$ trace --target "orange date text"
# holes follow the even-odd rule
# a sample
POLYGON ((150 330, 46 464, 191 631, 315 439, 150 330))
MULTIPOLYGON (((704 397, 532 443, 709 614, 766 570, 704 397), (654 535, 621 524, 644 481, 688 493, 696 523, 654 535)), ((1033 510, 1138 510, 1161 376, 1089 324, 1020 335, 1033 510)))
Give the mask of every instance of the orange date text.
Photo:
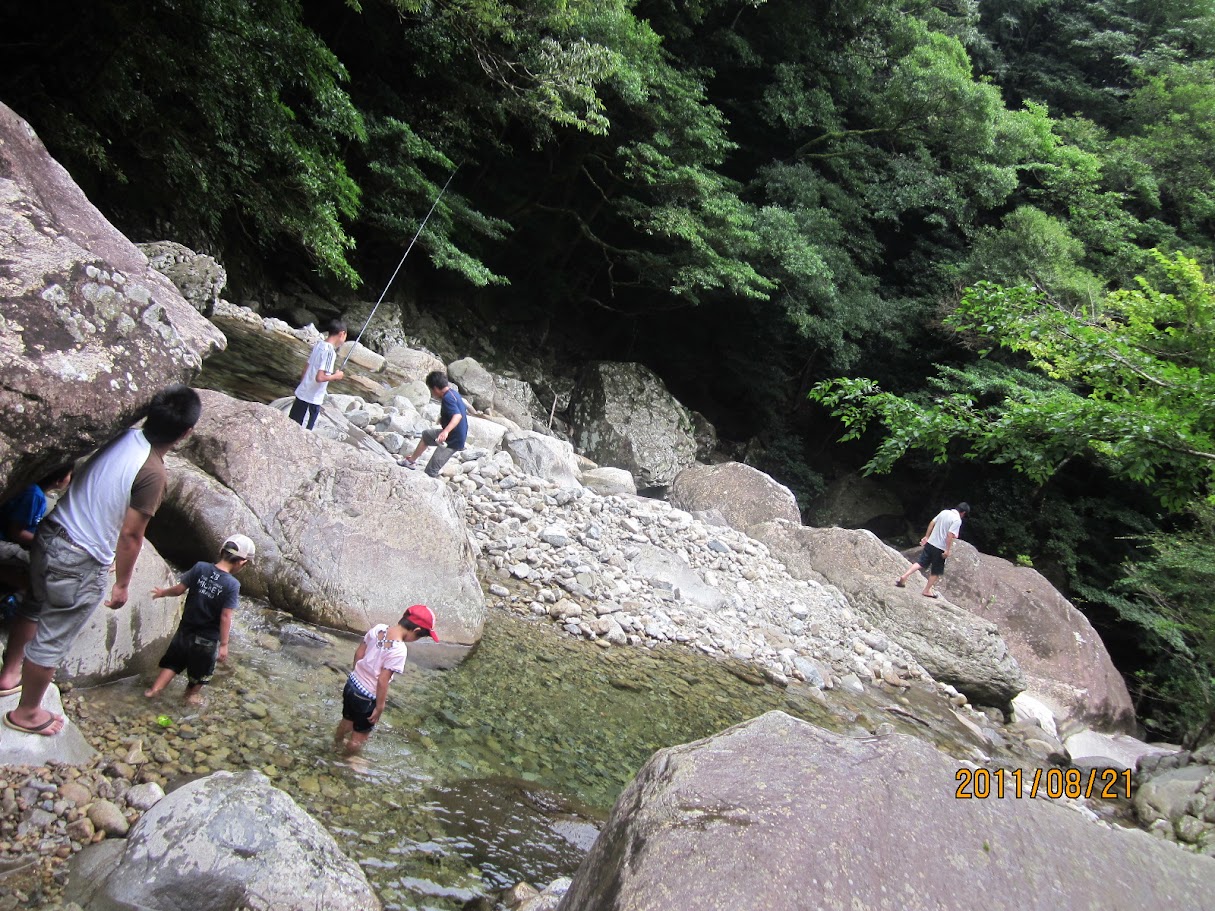
POLYGON ((1031 773, 1021 769, 973 769, 963 768, 958 770, 955 777, 958 785, 954 796, 959 799, 1015 798, 1044 796, 1053 799, 1065 798, 1131 799, 1132 771, 1108 768, 1087 770, 1053 768, 1035 770, 1031 773))

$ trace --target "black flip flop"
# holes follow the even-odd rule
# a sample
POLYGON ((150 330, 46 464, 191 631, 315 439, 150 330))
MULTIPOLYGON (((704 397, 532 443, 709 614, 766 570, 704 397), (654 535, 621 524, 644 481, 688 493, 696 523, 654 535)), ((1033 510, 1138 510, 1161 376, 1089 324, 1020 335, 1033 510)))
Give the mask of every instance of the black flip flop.
POLYGON ((3 717, 3 724, 13 730, 28 734, 33 734, 45 736, 55 736, 42 733, 56 722, 58 716, 52 715, 46 721, 40 725, 33 727, 26 727, 17 723, 12 721, 10 717, 11 713, 5 713, 3 717))

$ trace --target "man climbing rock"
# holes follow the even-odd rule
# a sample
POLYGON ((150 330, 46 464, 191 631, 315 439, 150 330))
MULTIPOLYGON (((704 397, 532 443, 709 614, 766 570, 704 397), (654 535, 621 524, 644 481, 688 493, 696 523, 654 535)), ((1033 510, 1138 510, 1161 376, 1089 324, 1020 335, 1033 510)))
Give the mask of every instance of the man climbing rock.
POLYGON ((924 536, 920 540, 922 551, 918 558, 905 573, 896 580, 896 587, 905 587, 907 579, 916 571, 927 570, 927 584, 921 595, 934 599, 941 597, 934 589, 937 580, 943 575, 945 563, 952 550, 953 542, 957 540, 963 518, 970 512, 969 503, 961 502, 956 507, 943 509, 930 522, 924 536))

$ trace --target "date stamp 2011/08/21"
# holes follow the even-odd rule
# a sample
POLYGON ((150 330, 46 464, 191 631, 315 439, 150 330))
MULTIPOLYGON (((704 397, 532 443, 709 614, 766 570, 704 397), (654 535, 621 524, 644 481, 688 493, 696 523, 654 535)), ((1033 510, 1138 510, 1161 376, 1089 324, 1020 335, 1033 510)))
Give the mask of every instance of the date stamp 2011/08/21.
POLYGON ((1063 769, 1059 768, 1037 769, 1031 774, 1021 769, 974 769, 962 768, 957 771, 955 778, 959 783, 954 796, 959 799, 1015 798, 1045 796, 1053 799, 1070 798, 1131 799, 1132 772, 1124 769, 1093 769, 1086 772, 1075 768, 1063 769))

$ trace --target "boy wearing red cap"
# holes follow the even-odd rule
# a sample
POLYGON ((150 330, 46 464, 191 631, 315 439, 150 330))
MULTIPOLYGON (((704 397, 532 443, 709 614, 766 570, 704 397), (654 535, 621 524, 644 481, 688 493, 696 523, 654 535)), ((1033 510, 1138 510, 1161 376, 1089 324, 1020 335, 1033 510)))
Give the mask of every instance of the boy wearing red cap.
POLYGON ((356 652, 354 667, 347 680, 343 694, 343 718, 334 735, 335 748, 344 749, 347 755, 353 755, 361 750, 382 713, 389 685, 394 675, 403 671, 407 655, 406 643, 414 642, 426 635, 438 642, 438 637, 434 630, 435 621, 432 611, 424 605, 410 606, 395 625, 378 624, 368 631, 356 652))

